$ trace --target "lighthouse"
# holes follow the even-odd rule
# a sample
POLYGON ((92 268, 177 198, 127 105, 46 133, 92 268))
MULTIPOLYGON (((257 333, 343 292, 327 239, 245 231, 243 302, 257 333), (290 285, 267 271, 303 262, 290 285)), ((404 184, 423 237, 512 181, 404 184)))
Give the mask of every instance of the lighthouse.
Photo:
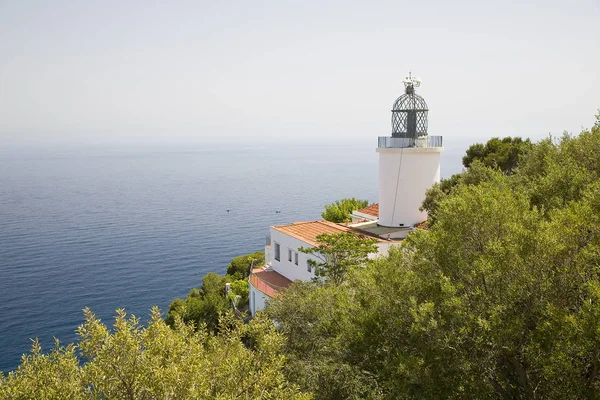
POLYGON ((440 156, 443 149, 441 136, 429 136, 427 131, 429 110, 424 99, 415 92, 422 82, 410 75, 404 79, 405 92, 394 102, 392 112, 392 136, 379 137, 377 151, 379 155, 379 203, 351 212, 352 223, 336 223, 321 220, 299 222, 271 227, 265 250, 265 264, 252 269, 248 280, 249 290, 249 309, 252 316, 281 291, 297 280, 308 281, 319 279, 313 264, 322 258, 307 254, 301 249, 320 246, 320 236, 324 234, 334 235, 349 233, 371 238, 375 241, 375 249, 369 254, 370 258, 387 255, 391 248, 398 245, 407 234, 427 218, 426 213, 419 210, 429 188, 440 180, 440 156))
POLYGON ((427 131, 428 123, 428 108, 424 99, 415 92, 422 82, 410 74, 403 81, 405 88, 404 92, 393 104, 391 121, 392 129, 391 136, 379 137, 377 151, 379 155, 378 191, 379 199, 379 226, 399 229, 397 233, 391 236, 404 237, 411 228, 426 220, 427 213, 419 210, 424 199, 426 191, 435 183, 440 182, 440 156, 443 151, 441 136, 429 136, 427 131))

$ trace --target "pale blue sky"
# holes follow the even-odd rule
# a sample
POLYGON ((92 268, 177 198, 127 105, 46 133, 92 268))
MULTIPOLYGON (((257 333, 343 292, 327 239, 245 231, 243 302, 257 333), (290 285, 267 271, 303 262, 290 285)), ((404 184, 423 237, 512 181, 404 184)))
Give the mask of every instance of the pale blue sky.
POLYGON ((395 98, 403 92, 402 79, 410 69, 424 81, 419 91, 430 107, 429 134, 443 135, 445 140, 471 138, 484 140, 492 136, 519 135, 537 139, 566 130, 575 133, 592 124, 600 102, 600 0, 450 1, 250 1, 57 1, 0 0, 0 138, 7 144, 170 144, 216 142, 291 140, 376 142, 375 136, 390 135, 390 108, 395 98))

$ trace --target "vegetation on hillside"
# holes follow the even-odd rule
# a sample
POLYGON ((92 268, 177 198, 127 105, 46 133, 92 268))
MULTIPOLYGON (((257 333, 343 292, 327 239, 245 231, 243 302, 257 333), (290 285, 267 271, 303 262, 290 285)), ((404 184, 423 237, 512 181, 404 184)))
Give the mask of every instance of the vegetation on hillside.
POLYGON ((463 165, 467 171, 452 176, 436 184, 426 193, 426 197, 422 204, 421 210, 428 212, 428 225, 432 226, 436 220, 437 204, 450 193, 453 188, 460 184, 476 185, 489 179, 493 170, 498 170, 507 175, 513 174, 518 168, 521 161, 524 157, 533 147, 529 139, 524 140, 519 137, 507 137, 502 139, 498 138, 492 138, 486 144, 477 143, 470 146, 462 160, 463 165))
POLYGON ((275 330, 271 321, 259 318, 246 325, 227 314, 222 317, 223 328, 217 336, 202 327, 197 330, 177 319, 172 328, 168 327, 157 309, 153 309, 151 321, 143 328, 134 316, 128 318, 122 310, 117 311, 112 332, 89 311, 85 310, 85 323, 78 328, 79 340, 74 345, 58 346, 48 354, 43 353, 38 343, 34 342, 31 353, 24 356, 18 369, 5 376, 0 375, 0 399, 175 399, 309 399, 310 396, 300 393, 296 387, 287 383, 282 371, 285 360, 280 351, 284 338, 275 330))
POLYGON ((565 399, 600 398, 600 157, 600 120, 593 128, 575 137, 567 135, 556 141, 548 139, 532 146, 512 174, 474 162, 452 189, 436 202, 435 223, 427 229, 411 233, 400 248, 360 269, 351 269, 343 285, 299 283, 292 286, 267 309, 268 316, 278 321, 280 330, 286 338, 283 354, 287 355, 286 376, 303 389, 314 391, 316 398, 419 399, 485 398, 520 399, 565 399))
POLYGON ((233 280, 239 280, 248 278, 249 275, 252 268, 257 268, 263 266, 265 262, 265 257, 264 252, 260 251, 261 252, 257 252, 233 258, 229 265, 227 267, 227 275, 231 276, 233 280))
POLYGON ((343 283, 348 273, 351 269, 365 265, 369 254, 377 252, 376 240, 372 238, 364 237, 351 232, 347 232, 339 234, 321 234, 316 237, 318 244, 317 246, 306 248, 302 247, 298 249, 300 252, 313 255, 318 260, 310 259, 306 260, 310 266, 315 269, 315 276, 324 278, 325 280, 334 284, 339 284, 343 283))
POLYGON ((321 214, 323 219, 331 222, 340 223, 352 221, 350 216, 352 212, 366 207, 368 206, 368 200, 360 200, 353 198, 345 198, 325 206, 325 211, 321 214))
POLYGON ((532 145, 529 139, 523 140, 519 137, 512 138, 506 137, 502 139, 496 138, 491 139, 485 144, 478 143, 470 146, 466 151, 466 155, 463 157, 462 162, 465 168, 469 168, 474 160, 478 160, 487 167, 492 168, 496 168, 507 174, 513 173, 516 169, 522 156, 528 152, 532 145))
POLYGON ((167 315, 167 323, 173 327, 177 316, 185 323, 193 323, 197 328, 204 324, 212 332, 216 332, 219 327, 219 319, 221 315, 234 307, 241 312, 247 309, 248 303, 249 289, 247 281, 251 268, 264 265, 265 259, 262 251, 234 258, 228 266, 226 275, 222 276, 212 272, 203 276, 201 288, 192 288, 185 299, 177 298, 171 302, 167 315), (230 283, 230 292, 226 293, 226 283, 230 283))
MULTIPOLYGON (((416 230, 386 257, 349 263, 339 279, 328 256, 319 264, 326 279, 292 284, 249 324, 243 324, 229 313, 216 312, 219 323, 211 327, 202 316, 197 327, 184 324, 179 313, 171 314, 171 330, 156 310, 147 328, 142 328, 119 311, 113 334, 88 312, 77 344, 59 348, 45 356, 34 343, 34 351, 23 359, 20 369, 0 381, 0 398, 305 398, 310 395, 317 399, 567 399, 600 398, 600 118, 593 128, 576 135, 529 144, 509 171, 484 159, 494 152, 475 154, 464 173, 450 178, 428 192, 425 206, 434 221, 426 230, 416 230)), ((223 281, 207 275, 196 297, 205 302, 224 287, 223 281)), ((342 236, 323 238, 323 253, 342 247, 342 236)), ((513 147, 515 139, 498 141, 513 147)))

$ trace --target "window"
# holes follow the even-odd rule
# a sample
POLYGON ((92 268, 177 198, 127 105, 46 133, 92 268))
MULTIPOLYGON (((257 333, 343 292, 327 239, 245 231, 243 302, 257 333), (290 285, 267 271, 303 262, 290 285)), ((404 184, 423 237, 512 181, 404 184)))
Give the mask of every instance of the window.
POLYGON ((275 242, 274 245, 274 256, 275 260, 280 261, 280 244, 275 242))
POLYGON ((291 262, 292 262, 292 250, 290 249, 288 249, 288 261, 291 262))
POLYGON ((307 262, 307 271, 310 273, 312 273, 312 269, 311 265, 307 262))
POLYGON ((294 254, 294 261, 295 265, 298 265, 298 254, 296 251, 294 254))

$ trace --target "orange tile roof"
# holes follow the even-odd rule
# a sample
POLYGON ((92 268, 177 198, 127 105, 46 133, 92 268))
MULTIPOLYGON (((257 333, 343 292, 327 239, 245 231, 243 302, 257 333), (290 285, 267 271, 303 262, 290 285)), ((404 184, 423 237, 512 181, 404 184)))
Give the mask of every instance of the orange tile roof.
POLYGON ((266 270, 262 268, 257 268, 252 270, 249 280, 254 287, 270 297, 272 297, 276 295, 278 291, 287 287, 292 283, 292 281, 275 271, 271 270, 266 270))
POLYGON ((379 203, 375 203, 367 207, 355 211, 364 214, 370 215, 378 218, 379 216, 379 203))
POLYGON ((287 225, 277 226, 273 226, 274 229, 303 241, 314 246, 318 246, 317 236, 324 234, 337 234, 347 232, 352 232, 362 236, 368 236, 377 239, 378 241, 387 242, 387 240, 379 238, 378 236, 370 235, 364 232, 354 228, 322 220, 316 221, 298 222, 287 225))
POLYGON ((415 225, 416 228, 423 229, 427 229, 428 227, 428 221, 426 220, 420 223, 415 225))

